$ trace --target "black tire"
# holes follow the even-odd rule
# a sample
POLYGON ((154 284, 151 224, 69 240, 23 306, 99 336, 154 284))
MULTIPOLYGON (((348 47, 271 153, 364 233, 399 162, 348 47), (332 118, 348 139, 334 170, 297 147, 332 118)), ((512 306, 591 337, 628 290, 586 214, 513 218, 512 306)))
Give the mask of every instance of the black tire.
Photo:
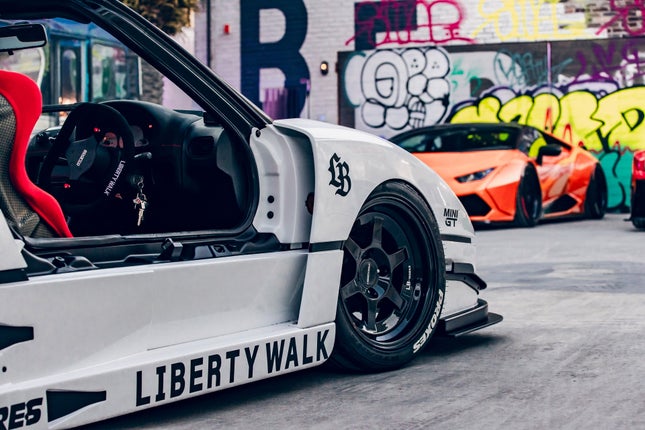
POLYGON ((641 229, 645 229, 645 218, 632 218, 632 223, 635 228, 641 229))
POLYGON ((586 193, 584 205, 584 211, 585 217, 592 219, 602 219, 606 213, 608 200, 607 193, 607 185, 605 176, 602 167, 598 164, 595 169, 590 178, 586 193))
POLYGON ((395 181, 379 186, 371 195, 360 211, 344 247, 344 256, 336 319, 337 329, 336 342, 330 362, 346 370, 372 372, 396 369, 408 363, 424 347, 436 328, 445 295, 445 265, 443 249, 436 220, 424 199, 410 186, 395 181))
POLYGON ((541 216, 542 210, 542 199, 540 183, 535 168, 531 165, 527 165, 520 180, 516 196, 516 211, 514 219, 514 225, 521 227, 532 227, 536 225, 541 216))

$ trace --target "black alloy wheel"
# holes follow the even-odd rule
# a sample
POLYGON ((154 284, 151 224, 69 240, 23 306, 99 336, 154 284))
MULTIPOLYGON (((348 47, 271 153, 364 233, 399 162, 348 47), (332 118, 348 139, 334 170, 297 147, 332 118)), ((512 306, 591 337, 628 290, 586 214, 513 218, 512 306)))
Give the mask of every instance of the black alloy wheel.
POLYGON ((332 361, 346 369, 365 371, 379 371, 397 368, 407 363, 421 350, 436 328, 443 302, 445 287, 445 263, 436 220, 425 202, 414 189, 405 184, 393 182, 384 184, 373 193, 361 210, 345 243, 337 315, 337 338, 332 361))
POLYGON ((597 164, 590 178, 585 197, 584 208, 584 213, 587 218, 594 219, 602 219, 606 213, 608 201, 608 193, 606 180, 603 169, 600 164, 597 164))
POLYGON ((532 227, 536 225, 541 216, 542 208, 542 197, 540 183, 535 168, 531 165, 527 165, 518 186, 516 198, 516 211, 514 220, 514 224, 520 227, 532 227))

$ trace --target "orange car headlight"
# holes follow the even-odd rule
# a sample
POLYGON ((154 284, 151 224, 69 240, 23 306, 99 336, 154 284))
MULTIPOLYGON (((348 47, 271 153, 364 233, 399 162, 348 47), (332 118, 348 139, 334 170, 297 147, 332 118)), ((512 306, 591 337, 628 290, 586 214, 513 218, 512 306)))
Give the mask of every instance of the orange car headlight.
POLYGON ((463 183, 475 181, 480 180, 484 178, 491 173, 494 169, 495 168, 490 168, 483 170, 457 177, 456 180, 461 183, 463 183))

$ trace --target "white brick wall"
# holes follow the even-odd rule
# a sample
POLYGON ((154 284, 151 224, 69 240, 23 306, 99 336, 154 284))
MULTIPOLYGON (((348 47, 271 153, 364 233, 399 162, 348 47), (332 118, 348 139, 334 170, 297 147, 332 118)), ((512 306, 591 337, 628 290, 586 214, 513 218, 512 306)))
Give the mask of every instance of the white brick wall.
POLYGON ((344 42, 353 35, 354 23, 354 3, 346 0, 338 0, 316 1, 305 1, 309 17, 308 33, 304 44, 302 52, 309 66, 312 81, 310 98, 311 108, 311 118, 323 120, 334 123, 338 122, 337 113, 338 76, 336 72, 337 51, 354 50, 353 42, 347 47, 344 42), (325 77, 320 74, 320 65, 322 61, 327 61, 330 66, 330 71, 325 77))
POLYGON ((240 46, 241 42, 240 37, 241 32, 240 23, 240 5, 239 0, 212 0, 212 25, 211 34, 212 52, 211 67, 232 85, 236 88, 240 89, 240 46), (229 35, 224 33, 224 25, 229 25, 230 31, 229 35))

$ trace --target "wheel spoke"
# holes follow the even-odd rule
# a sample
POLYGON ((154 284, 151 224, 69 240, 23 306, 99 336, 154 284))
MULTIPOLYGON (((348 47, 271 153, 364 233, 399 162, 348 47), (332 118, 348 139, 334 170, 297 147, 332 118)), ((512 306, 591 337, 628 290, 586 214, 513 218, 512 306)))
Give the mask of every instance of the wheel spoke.
POLYGON ((395 288, 390 286, 388 289, 387 287, 384 297, 391 301, 396 307, 398 310, 402 309, 405 304, 404 300, 399 293, 395 288))
POLYGON ((393 270, 397 267, 402 263, 408 259, 408 253, 406 248, 402 248, 400 249, 394 253, 388 256, 388 258, 390 265, 391 270, 393 270))
POLYGON ((380 249, 382 246, 382 238, 383 222, 384 220, 380 217, 374 217, 373 229, 372 236, 372 246, 378 246, 380 249))
POLYGON ((343 300, 347 300, 349 298, 357 294, 361 294, 361 291, 354 279, 352 279, 340 289, 341 296, 343 300))
POLYGON ((378 301, 374 300, 367 300, 367 308, 366 315, 364 315, 364 321, 366 325, 366 329, 373 332, 376 332, 377 328, 376 320, 377 316, 378 308, 378 301))
POLYGON ((356 261, 358 261, 360 257, 362 250, 356 242, 350 237, 345 242, 344 246, 345 248, 354 259, 356 261))

